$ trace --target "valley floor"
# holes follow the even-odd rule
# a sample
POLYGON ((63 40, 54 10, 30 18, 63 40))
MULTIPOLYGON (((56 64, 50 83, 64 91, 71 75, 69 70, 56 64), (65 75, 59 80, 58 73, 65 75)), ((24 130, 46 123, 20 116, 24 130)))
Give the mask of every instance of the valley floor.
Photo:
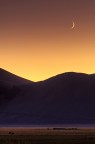
POLYGON ((94 144, 95 142, 95 130, 93 127, 92 129, 88 128, 56 128, 0 128, 0 144, 94 144))

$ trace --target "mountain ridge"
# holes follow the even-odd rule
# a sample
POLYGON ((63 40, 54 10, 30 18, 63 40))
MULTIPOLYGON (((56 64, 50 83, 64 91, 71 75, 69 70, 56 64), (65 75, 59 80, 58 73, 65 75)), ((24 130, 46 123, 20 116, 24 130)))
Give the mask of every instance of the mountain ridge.
POLYGON ((8 71, 1 68, 0 69, 0 82, 2 80, 3 81, 7 81, 14 84, 21 84, 33 82, 31 81, 16 75, 8 71))
POLYGON ((94 74, 87 74, 81 73, 69 72, 67 73, 60 74, 56 76, 55 76, 43 81, 37 82, 31 82, 27 84, 14 86, 6 88, 7 87, 3 87, 3 92, 1 87, 0 92, 0 124, 15 124, 20 125, 22 124, 27 125, 54 124, 91 124, 91 123, 95 124, 95 78, 94 74))

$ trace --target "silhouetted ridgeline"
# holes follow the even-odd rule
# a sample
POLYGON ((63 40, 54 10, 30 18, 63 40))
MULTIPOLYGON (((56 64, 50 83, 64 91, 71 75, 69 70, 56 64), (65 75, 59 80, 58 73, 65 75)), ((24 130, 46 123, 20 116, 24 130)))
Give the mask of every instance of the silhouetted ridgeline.
POLYGON ((25 79, 15 75, 1 68, 0 69, 0 81, 7 83, 13 84, 16 85, 27 84, 31 82, 31 81, 25 79))
POLYGON ((4 70, 0 69, 0 124, 21 124, 30 125, 37 124, 35 125, 50 124, 91 124, 91 123, 95 124, 95 75, 86 75, 88 74, 70 72, 61 74, 41 82, 31 82, 14 75, 4 70))

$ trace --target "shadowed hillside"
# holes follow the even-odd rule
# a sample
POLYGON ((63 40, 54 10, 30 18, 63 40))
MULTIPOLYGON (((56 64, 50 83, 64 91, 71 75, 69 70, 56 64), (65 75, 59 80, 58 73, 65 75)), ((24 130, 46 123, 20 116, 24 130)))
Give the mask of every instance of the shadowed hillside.
MULTIPOLYGON (((31 124, 67 124, 65 123, 74 124, 91 124, 91 123, 95 124, 95 75, 89 75, 81 73, 67 72, 69 73, 64 73, 53 77, 43 81, 34 83, 33 82, 28 84, 22 85, 19 86, 13 89, 13 87, 8 89, 8 93, 7 94, 3 91, 0 95, 0 97, 8 96, 8 100, 5 105, 3 101, 2 106, 0 112, 0 123, 7 124, 26 124, 24 125, 31 124)), ((3 88, 0 88, 1 92, 3 88)), ((5 77, 7 77, 6 75, 5 73, 5 77)))
POLYGON ((15 75, 1 68, 0 69, 0 81, 3 81, 8 82, 12 84, 18 85, 30 83, 31 81, 25 79, 15 75))
POLYGON ((0 107, 4 105, 5 107, 5 104, 11 100, 16 96, 17 96, 18 93, 20 93, 20 87, 21 85, 25 85, 29 83, 33 83, 30 81, 15 75, 5 70, 0 68, 0 107))

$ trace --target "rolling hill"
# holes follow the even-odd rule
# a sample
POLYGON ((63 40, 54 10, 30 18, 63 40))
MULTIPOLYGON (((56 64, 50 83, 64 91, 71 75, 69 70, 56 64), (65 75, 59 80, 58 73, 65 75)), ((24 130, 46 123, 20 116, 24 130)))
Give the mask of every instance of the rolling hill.
MULTIPOLYGON (((57 124, 95 124, 95 76, 94 74, 90 75, 82 73, 68 72, 53 77, 43 81, 39 82, 31 82, 24 79, 24 80, 20 78, 21 81, 25 82, 15 86, 9 87, 6 93, 5 93, 4 89, 0 88, 1 93, 0 94, 0 104, 1 102, 0 111, 0 124, 30 125, 34 125, 57 124), (5 98, 4 100, 2 99, 5 98)), ((11 81, 17 83, 17 79, 19 82, 19 78, 16 76, 3 70, 4 74, 2 81, 6 79, 9 83, 9 76, 10 74, 11 81)), ((1 77, 0 75, 0 81, 1 79, 2 75, 1 77)))

